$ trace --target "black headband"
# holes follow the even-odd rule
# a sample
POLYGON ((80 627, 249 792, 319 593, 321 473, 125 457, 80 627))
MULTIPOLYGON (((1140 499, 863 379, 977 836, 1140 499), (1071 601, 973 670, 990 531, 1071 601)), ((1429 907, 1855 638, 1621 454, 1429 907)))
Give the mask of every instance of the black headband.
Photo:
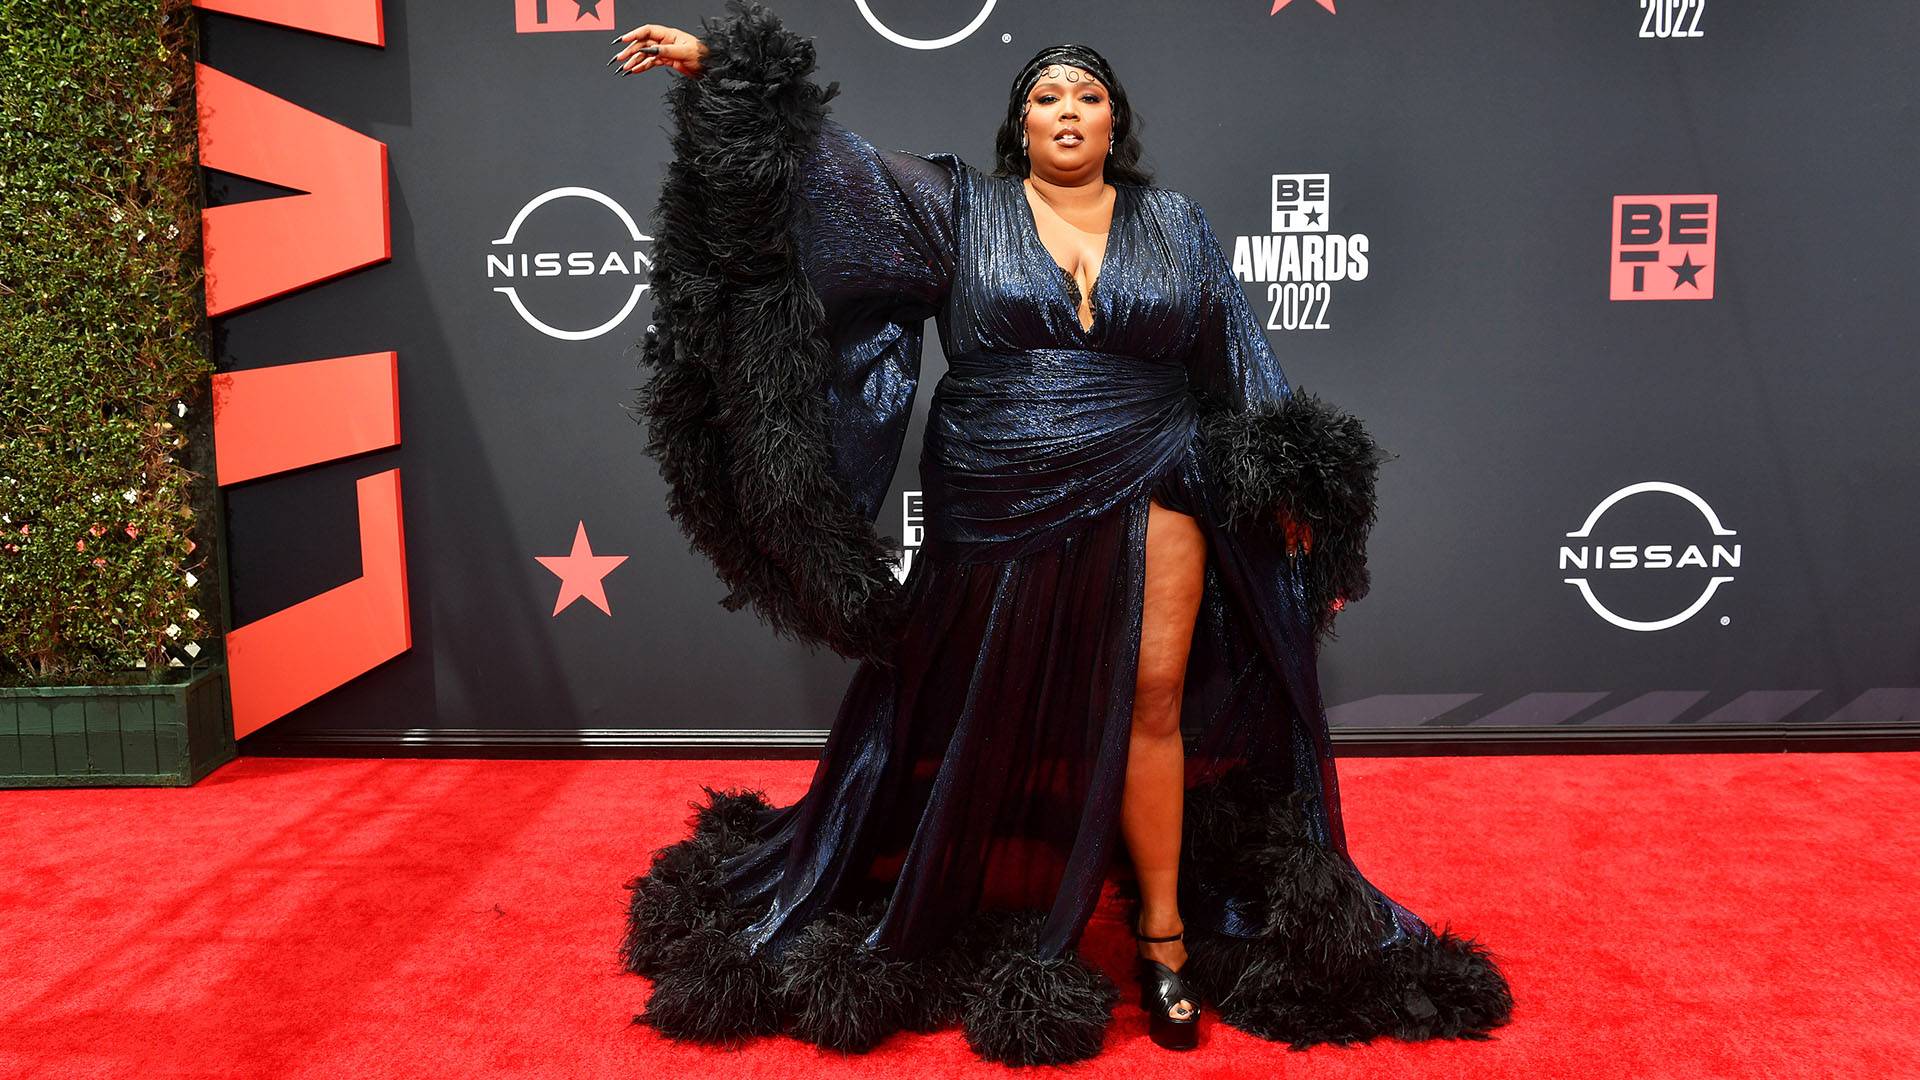
POLYGON ((1110 70, 1104 60, 1085 46, 1066 44, 1046 49, 1030 61, 1021 74, 1019 81, 1021 97, 1028 94, 1047 68, 1056 64, 1065 64, 1080 68, 1090 73, 1104 86, 1111 90, 1112 82, 1110 70))

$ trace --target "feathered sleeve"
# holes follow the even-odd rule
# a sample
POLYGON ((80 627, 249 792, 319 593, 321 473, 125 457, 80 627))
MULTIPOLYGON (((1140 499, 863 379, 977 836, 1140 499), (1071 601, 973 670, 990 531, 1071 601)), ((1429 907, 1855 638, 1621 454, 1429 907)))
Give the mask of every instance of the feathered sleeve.
POLYGON ((1364 597, 1369 587, 1365 545, 1376 516, 1375 482, 1379 463, 1387 456, 1372 440, 1359 419, 1289 383, 1203 210, 1188 200, 1201 288, 1197 335, 1189 361, 1189 376, 1201 405, 1201 427, 1207 475, 1220 492, 1229 523, 1244 522, 1282 538, 1287 516, 1310 529, 1309 545, 1297 558, 1318 635, 1330 634, 1338 605, 1364 597))
POLYGON ((699 36, 708 49, 698 78, 673 77, 667 93, 674 151, 654 214, 653 317, 640 349, 646 377, 631 411, 648 426, 647 449, 668 484, 667 510, 728 587, 725 608, 751 607, 776 632, 857 658, 889 663, 902 612, 892 552, 871 526, 894 472, 916 389, 924 319, 943 304, 952 274, 957 158, 882 151, 826 115, 838 84, 817 85, 812 40, 787 30, 765 6, 733 0, 725 17, 703 20, 699 36))

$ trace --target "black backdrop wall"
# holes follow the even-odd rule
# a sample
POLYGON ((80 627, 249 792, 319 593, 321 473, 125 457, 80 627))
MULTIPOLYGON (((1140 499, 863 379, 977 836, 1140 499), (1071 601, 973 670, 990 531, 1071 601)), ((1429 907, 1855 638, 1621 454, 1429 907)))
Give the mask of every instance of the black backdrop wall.
MULTIPOLYGON (((1557 4, 1286 0, 1055 5, 787 1, 774 8, 818 42, 821 81, 841 81, 835 115, 882 146, 954 152, 983 169, 1013 72, 1043 44, 1076 39, 1102 50, 1128 84, 1157 181, 1195 196, 1232 252, 1291 381, 1358 413, 1397 458, 1383 468, 1372 595, 1348 609, 1322 663, 1336 731, 1514 740, 1625 729, 1671 733, 1920 731, 1920 442, 1916 438, 1914 7, 1898 0, 1822 5, 1590 0, 1557 4)), ((389 146, 392 260, 227 317, 219 362, 227 370, 392 349, 399 353, 400 447, 227 489, 234 621, 241 625, 358 575, 354 479, 400 466, 413 647, 254 735, 255 748, 395 743, 518 746, 807 746, 831 721, 851 664, 775 638, 749 615, 719 608, 720 586, 664 513, 663 486, 627 412, 646 317, 647 223, 667 153, 662 70, 622 79, 605 66, 613 34, 647 21, 697 30, 719 2, 387 2, 384 49, 209 13, 205 62, 389 146), (559 608, 564 578, 539 558, 570 555, 582 530, 594 556, 624 556, 591 591, 559 608)), ((913 548, 918 416, 881 525, 913 548)), ((215 203, 284 193, 215 172, 215 203)), ((944 363, 930 333, 919 414, 944 363)))

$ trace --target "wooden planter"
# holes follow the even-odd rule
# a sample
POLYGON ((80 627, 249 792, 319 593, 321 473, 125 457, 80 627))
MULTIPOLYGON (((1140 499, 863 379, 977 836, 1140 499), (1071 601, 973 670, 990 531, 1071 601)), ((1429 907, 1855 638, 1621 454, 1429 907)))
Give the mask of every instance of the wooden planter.
POLYGON ((222 663, 196 671, 185 682, 118 686, 45 687, 0 687, 0 788, 86 786, 189 786, 236 756, 222 663))

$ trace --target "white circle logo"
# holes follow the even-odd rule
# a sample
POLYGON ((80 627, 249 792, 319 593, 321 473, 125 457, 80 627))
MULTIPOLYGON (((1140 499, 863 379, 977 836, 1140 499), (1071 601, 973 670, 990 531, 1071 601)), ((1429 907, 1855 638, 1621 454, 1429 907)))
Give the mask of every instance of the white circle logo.
POLYGON ((934 39, 911 38, 898 33, 883 23, 872 11, 867 0, 855 0, 856 6, 861 14, 875 31, 888 40, 907 48, 931 50, 947 47, 967 38, 981 26, 996 6, 997 0, 985 0, 983 7, 965 27, 945 37, 934 39))
POLYGON ((650 286, 647 280, 650 262, 639 246, 653 239, 643 234, 632 216, 615 200, 597 190, 574 186, 552 189, 533 198, 517 212, 503 237, 490 241, 495 246, 513 246, 523 226, 534 212, 560 199, 577 198, 599 204, 613 213, 633 243, 633 250, 600 252, 583 251, 507 252, 487 257, 487 277, 515 280, 561 276, 624 276, 635 280, 628 296, 617 312, 598 325, 576 331, 556 327, 532 313, 515 285, 494 286, 492 290, 504 294, 522 319, 544 335, 564 340, 587 340, 604 334, 624 322, 650 286))
MULTIPOLYGON (((1701 545, 1664 543, 1632 544, 1583 543, 1559 548, 1559 569, 1587 571, 1667 571, 1696 567, 1715 571, 1740 567, 1741 549, 1740 543, 1722 544, 1717 538, 1737 535, 1736 531, 1725 527, 1712 507, 1700 496, 1681 485, 1649 480, 1624 487, 1599 502, 1579 529, 1564 534, 1571 539, 1591 541, 1596 526, 1608 511, 1626 499, 1640 494, 1659 493, 1678 497, 1700 514, 1714 538, 1704 551, 1701 545)), ((1561 580, 1576 587, 1592 610, 1609 623, 1624 629, 1647 632, 1666 629, 1683 623, 1703 609, 1722 585, 1735 579, 1730 574, 1711 574, 1699 593, 1673 615, 1655 619, 1631 619, 1618 614, 1600 601, 1588 576, 1566 577, 1561 580)))

